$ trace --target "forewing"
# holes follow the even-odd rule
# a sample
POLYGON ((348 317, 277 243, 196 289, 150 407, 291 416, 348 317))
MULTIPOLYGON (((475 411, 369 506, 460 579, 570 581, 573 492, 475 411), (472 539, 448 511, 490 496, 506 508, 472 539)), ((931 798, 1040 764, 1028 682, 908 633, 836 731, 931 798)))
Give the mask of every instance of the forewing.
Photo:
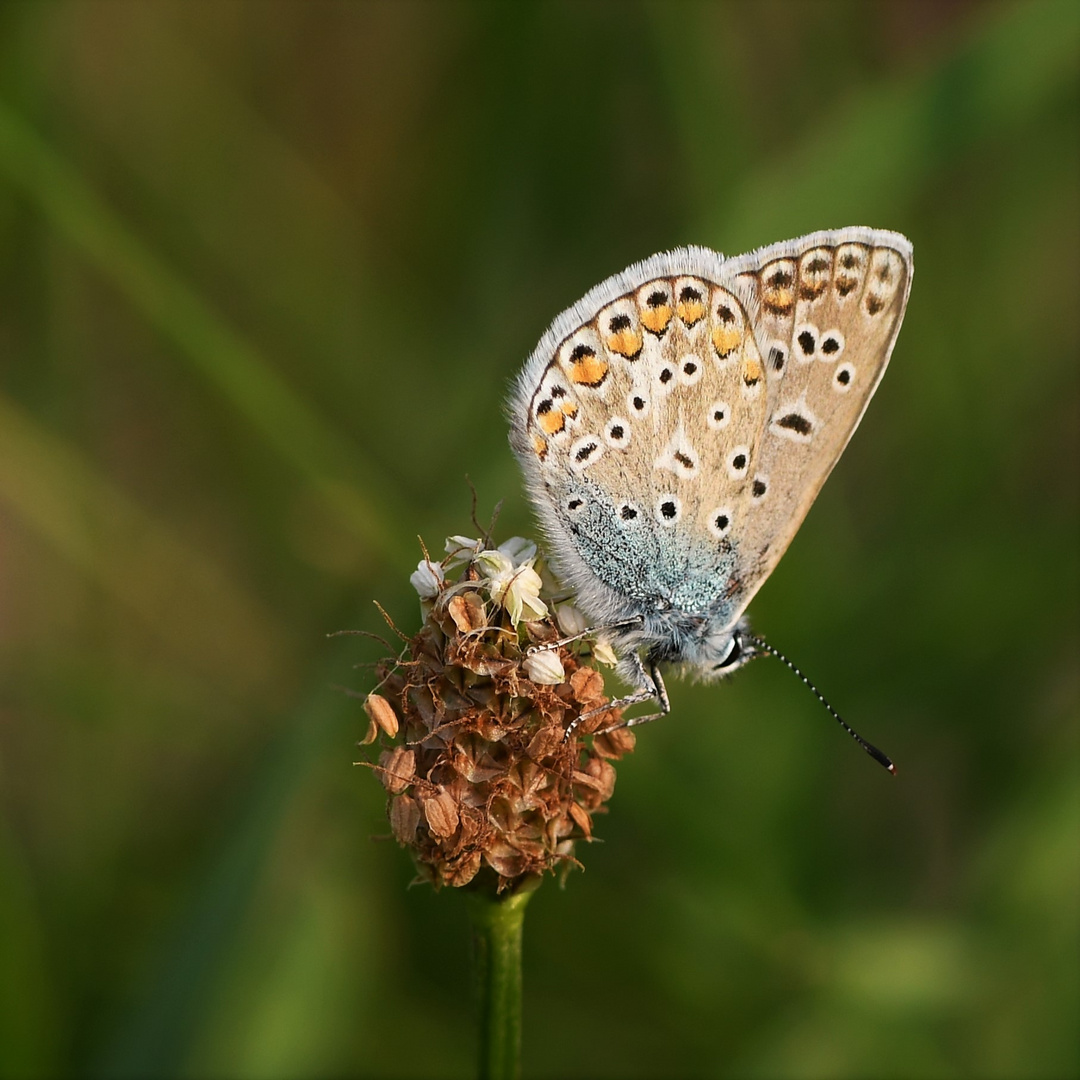
POLYGON ((859 422, 885 370, 904 315, 913 273, 911 245, 899 234, 864 228, 817 234, 774 246, 727 263, 730 285, 754 314, 754 330, 766 369, 767 403, 754 449, 753 473, 745 496, 751 504, 740 525, 739 590, 743 607, 782 556, 859 422))

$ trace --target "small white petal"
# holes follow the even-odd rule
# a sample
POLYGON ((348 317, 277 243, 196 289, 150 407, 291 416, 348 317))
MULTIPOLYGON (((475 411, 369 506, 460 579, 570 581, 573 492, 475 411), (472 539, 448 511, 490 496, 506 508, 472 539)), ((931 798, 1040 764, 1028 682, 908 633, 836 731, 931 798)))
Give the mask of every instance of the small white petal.
MULTIPOLYGON (((512 621, 515 625, 524 617, 531 619, 545 618, 548 612, 546 605, 540 600, 539 595, 542 584, 540 577, 531 566, 524 565, 516 568, 504 569, 493 575, 486 583, 493 600, 502 605, 509 613, 512 621)), ((482 556, 490 554, 486 552, 482 556)))
POLYGON ((537 550, 536 544, 522 537, 512 537, 499 546, 498 550, 510 558, 514 565, 517 566, 530 561, 536 556, 537 550))
POLYGON ((514 563, 507 555, 497 550, 487 549, 480 552, 475 558, 475 562, 481 571, 491 578, 514 571, 514 563))
POLYGON ((586 630, 588 626, 587 620, 581 611, 571 603, 565 603, 556 608, 556 618, 559 628, 565 636, 570 637, 580 634, 586 630))
POLYGON ((482 541, 459 535, 455 535, 446 539, 445 550, 449 558, 447 562, 448 567, 455 567, 470 562, 482 548, 482 541))
POLYGON ((522 597, 523 609, 523 616, 526 620, 531 621, 543 619, 547 617, 548 611, 547 605, 537 596, 530 594, 524 594, 522 597))
POLYGON ((557 651, 550 650, 535 653, 526 658, 524 665, 527 676, 532 682, 543 685, 555 685, 561 683, 565 680, 565 672, 557 651))
POLYGON ((438 595, 445 577, 443 569, 438 563, 432 563, 426 559, 418 564, 417 570, 410 577, 410 581, 421 598, 429 599, 438 595))
POLYGON ((609 666, 613 666, 617 664, 618 658, 610 642, 602 638, 598 638, 595 642, 592 648, 592 656, 599 662, 609 666))

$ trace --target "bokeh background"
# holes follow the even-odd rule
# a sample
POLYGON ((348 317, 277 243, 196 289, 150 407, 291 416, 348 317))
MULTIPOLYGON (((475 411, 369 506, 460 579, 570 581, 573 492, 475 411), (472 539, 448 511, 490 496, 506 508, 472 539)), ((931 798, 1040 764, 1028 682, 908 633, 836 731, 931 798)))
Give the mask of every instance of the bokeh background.
POLYGON ((1073 2, 453 3, 113 2, 0 6, 0 1072, 6 1077, 468 1077, 474 1059, 464 898, 414 887, 408 857, 387 840, 381 788, 355 761, 363 714, 336 686, 366 690, 379 645, 326 632, 381 629, 375 597, 408 629, 419 616, 408 578, 425 540, 470 531, 470 476, 484 517, 503 499, 500 536, 533 530, 500 412, 509 381, 553 315, 602 278, 657 250, 695 241, 732 253, 819 228, 861 223, 905 231, 916 247, 915 289, 891 368, 856 437, 753 611, 756 626, 799 661, 847 718, 900 763, 896 782, 867 760, 780 665, 760 662, 719 688, 674 684, 675 716, 643 731, 581 874, 541 888, 527 917, 525 1066, 527 1076, 1064 1077, 1078 1073, 1080 854, 1078 735, 1078 375, 1080 371, 1080 7, 1073 2))

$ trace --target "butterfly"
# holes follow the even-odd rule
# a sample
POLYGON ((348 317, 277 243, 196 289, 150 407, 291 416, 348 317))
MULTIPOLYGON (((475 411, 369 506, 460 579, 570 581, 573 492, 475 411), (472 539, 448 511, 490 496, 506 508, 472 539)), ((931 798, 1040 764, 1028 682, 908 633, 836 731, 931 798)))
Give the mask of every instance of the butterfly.
MULTIPOLYGON (((906 309, 913 273, 912 245, 899 233, 855 227, 818 232, 731 258, 696 245, 654 255, 599 284, 553 321, 521 371, 510 398, 511 441, 548 542, 554 569, 575 592, 577 605, 613 645, 619 660, 616 673, 633 689, 610 708, 654 700, 659 711, 623 722, 631 727, 671 711, 660 666, 677 665, 704 679, 726 676, 765 651, 788 660, 750 632, 745 610, 785 551, 855 429, 884 373, 906 309)), ((870 752, 879 753, 843 725, 870 752)))

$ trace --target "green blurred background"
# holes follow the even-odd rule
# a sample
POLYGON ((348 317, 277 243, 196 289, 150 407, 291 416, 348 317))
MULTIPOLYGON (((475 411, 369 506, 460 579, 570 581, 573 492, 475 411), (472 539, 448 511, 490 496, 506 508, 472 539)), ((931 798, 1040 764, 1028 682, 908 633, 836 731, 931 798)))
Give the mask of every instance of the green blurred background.
POLYGON ((414 887, 408 857, 388 841, 379 785, 353 763, 364 717, 335 684, 367 689, 379 645, 327 631, 381 628, 372 597, 411 629, 419 613, 407 579, 426 541, 470 530, 468 474, 485 513, 505 498, 500 535, 532 530, 500 412, 508 383, 552 316, 602 278, 657 250, 695 241, 732 253, 815 229, 860 223, 904 231, 916 246, 915 287, 891 368, 859 432, 754 610, 755 625, 803 666, 850 721, 898 760, 897 782, 866 760, 780 665, 760 662, 719 688, 674 684, 675 717, 643 731, 581 873, 536 895, 525 928, 527 1076, 1067 1077, 1079 1070, 1080 765, 1078 761, 1078 385, 1080 341, 1080 6, 1074 2, 464 3, 115 3, 9 3, 0 8, 0 1066, 3 1076, 222 1077, 469 1076, 473 1052, 463 897, 414 887))

